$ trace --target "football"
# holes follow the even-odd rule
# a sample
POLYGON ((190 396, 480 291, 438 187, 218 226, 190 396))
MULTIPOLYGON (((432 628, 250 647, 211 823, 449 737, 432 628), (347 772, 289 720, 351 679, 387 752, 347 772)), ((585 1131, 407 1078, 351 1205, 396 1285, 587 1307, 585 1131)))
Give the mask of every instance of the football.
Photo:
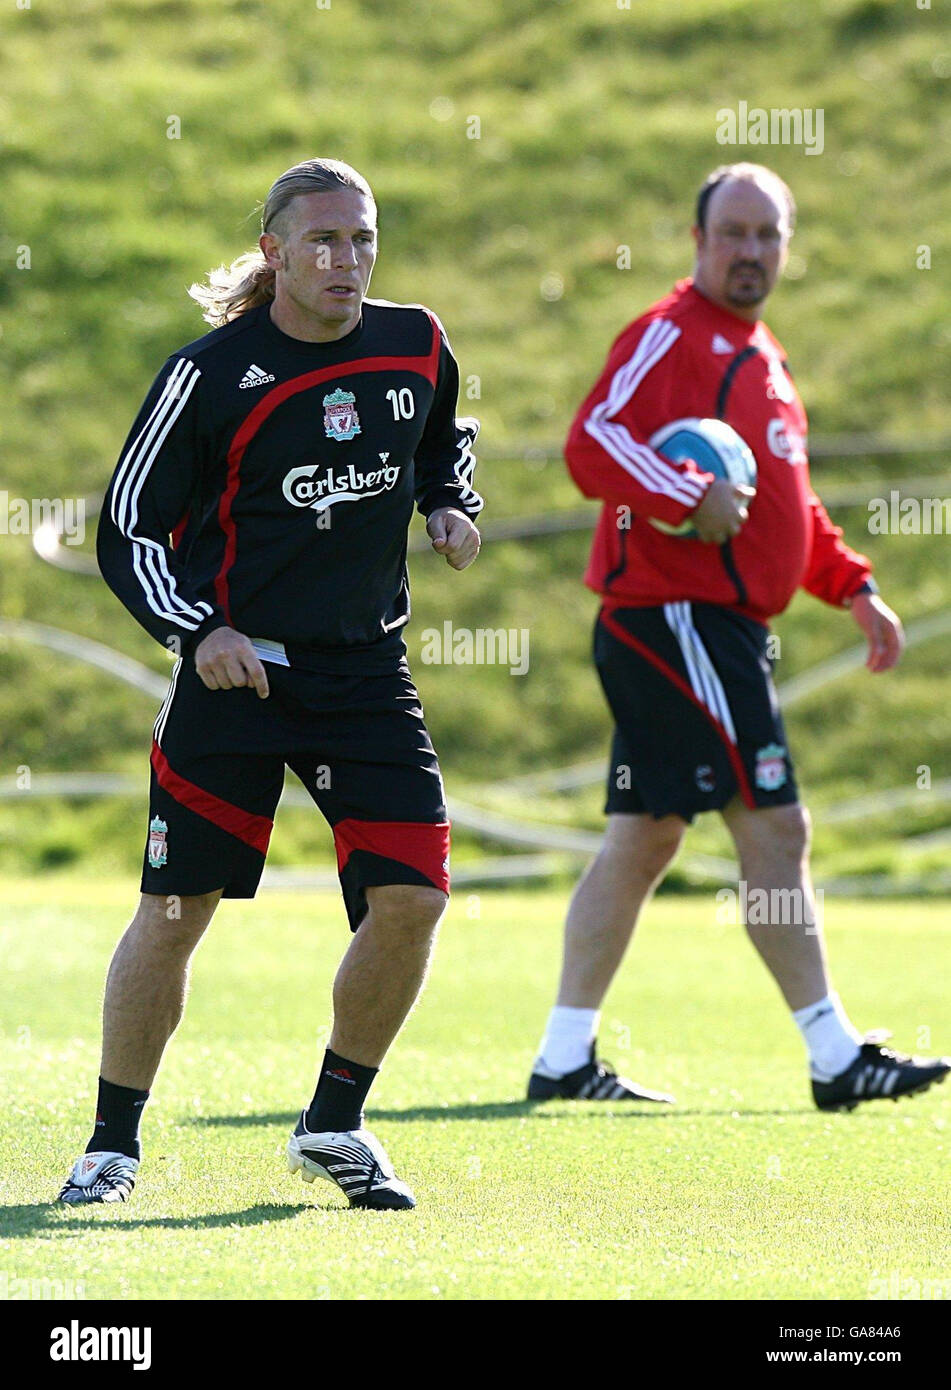
MULTIPOLYGON (((705 472, 756 488, 757 468, 753 452, 739 434, 723 421, 715 418, 683 418, 670 423, 654 433, 649 440, 650 447, 672 461, 680 461, 690 458, 705 472)), ((650 524, 664 533, 683 538, 696 537, 696 530, 689 519, 677 526, 649 517, 650 524)))

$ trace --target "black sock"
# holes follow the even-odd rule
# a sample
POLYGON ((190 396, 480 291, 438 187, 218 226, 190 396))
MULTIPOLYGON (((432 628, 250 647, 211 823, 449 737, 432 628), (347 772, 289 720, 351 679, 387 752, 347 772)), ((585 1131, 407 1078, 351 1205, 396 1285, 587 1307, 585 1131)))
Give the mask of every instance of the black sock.
POLYGON ((363 1120, 363 1106, 378 1069, 361 1065, 344 1058, 327 1049, 313 1099, 305 1117, 306 1128, 311 1132, 346 1131, 360 1128, 363 1120))
POLYGON ((93 1135, 86 1148, 86 1152, 109 1151, 121 1153, 138 1160, 140 1156, 138 1131, 142 1110, 151 1093, 111 1083, 100 1077, 95 1127, 93 1135))

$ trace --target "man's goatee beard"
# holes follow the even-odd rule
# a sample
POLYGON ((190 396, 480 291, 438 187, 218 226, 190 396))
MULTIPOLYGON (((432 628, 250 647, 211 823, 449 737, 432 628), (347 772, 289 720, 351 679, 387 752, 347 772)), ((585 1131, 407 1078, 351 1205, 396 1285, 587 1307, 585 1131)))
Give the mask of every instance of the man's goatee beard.
POLYGON ((745 296, 741 294, 733 293, 728 293, 727 298, 728 303, 741 307, 748 307, 752 304, 757 304, 762 302, 768 296, 765 289, 761 291, 757 291, 745 296))

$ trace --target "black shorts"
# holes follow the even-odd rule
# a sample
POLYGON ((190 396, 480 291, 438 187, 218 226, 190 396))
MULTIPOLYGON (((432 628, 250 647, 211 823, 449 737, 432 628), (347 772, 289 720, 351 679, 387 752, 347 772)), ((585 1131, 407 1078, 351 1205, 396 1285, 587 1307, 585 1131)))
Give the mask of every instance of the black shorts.
POLYGON ((425 724, 419 697, 404 660, 393 673, 341 675, 266 664, 270 695, 262 701, 251 687, 212 691, 203 685, 191 657, 178 662, 154 729, 148 835, 143 864, 142 891, 149 894, 189 896, 223 889, 225 897, 253 898, 262 873, 286 765, 297 774, 333 830, 340 880, 351 927, 355 931, 367 910, 365 891, 369 886, 402 883, 436 887, 449 893, 449 826, 440 768, 425 724))
POLYGON ((748 807, 770 807, 795 803, 799 796, 773 680, 768 628, 723 606, 683 601, 656 607, 601 610, 595 628, 595 664, 616 723, 608 779, 606 813, 677 814, 689 822, 699 812, 722 809, 738 792, 748 807))

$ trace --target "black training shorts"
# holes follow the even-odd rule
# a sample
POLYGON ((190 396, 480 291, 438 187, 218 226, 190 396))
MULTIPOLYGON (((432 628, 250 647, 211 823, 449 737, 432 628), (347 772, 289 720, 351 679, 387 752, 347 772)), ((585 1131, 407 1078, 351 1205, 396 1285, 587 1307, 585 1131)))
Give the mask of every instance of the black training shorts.
POLYGON ((368 886, 404 883, 436 887, 448 893, 449 826, 441 773, 407 664, 385 674, 338 674, 266 664, 270 695, 262 701, 252 687, 212 691, 204 686, 190 657, 178 662, 154 729, 148 835, 141 888, 147 894, 190 896, 223 889, 225 897, 254 897, 262 871, 287 765, 297 774, 333 830, 340 879, 351 927, 355 931, 367 909, 365 893, 368 886))
POLYGON ((594 653, 597 670, 615 721, 606 804, 607 813, 677 814, 689 822, 699 812, 721 809, 738 793, 748 807, 769 807, 796 803, 798 791, 773 680, 768 628, 723 606, 683 601, 655 607, 602 609, 595 627, 594 653))

